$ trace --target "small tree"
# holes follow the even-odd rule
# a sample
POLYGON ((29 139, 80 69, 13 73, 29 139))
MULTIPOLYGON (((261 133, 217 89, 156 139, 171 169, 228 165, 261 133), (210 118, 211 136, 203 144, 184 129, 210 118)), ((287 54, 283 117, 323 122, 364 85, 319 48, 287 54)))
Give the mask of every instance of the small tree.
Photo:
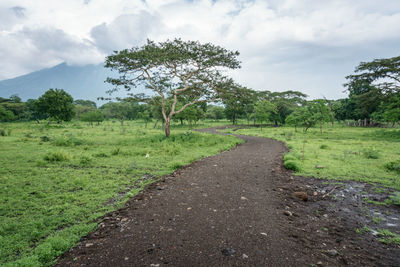
POLYGON ((314 100, 309 102, 304 106, 297 109, 293 112, 286 118, 286 122, 291 125, 295 125, 295 128, 300 125, 303 127, 303 131, 306 132, 311 127, 312 127, 318 123, 320 124, 320 131, 322 134, 322 127, 323 123, 330 120, 332 115, 329 108, 324 100, 314 100))
POLYGON ((87 122, 89 122, 93 127, 93 122, 97 122, 97 124, 100 124, 100 122, 104 121, 104 115, 99 111, 92 111, 94 112, 89 112, 85 113, 81 116, 81 120, 87 122))
POLYGON ((313 119, 320 124, 320 133, 322 133, 322 126, 324 122, 330 121, 333 116, 333 115, 325 100, 319 99, 318 99, 310 102, 309 102, 307 106, 311 114, 313 119))
POLYGON ((36 103, 39 112, 42 112, 48 115, 49 119, 49 124, 52 117, 59 122, 64 121, 69 121, 73 118, 74 114, 74 110, 73 99, 69 94, 62 89, 49 89, 40 97, 36 103))
POLYGON ((207 109, 205 116, 208 119, 216 120, 217 121, 225 118, 224 113, 224 107, 220 106, 208 106, 207 109))
POLYGON ((139 112, 138 117, 139 118, 145 122, 145 128, 147 128, 148 121, 149 122, 151 121, 150 112, 147 110, 142 111, 144 112, 139 112))
POLYGON ((40 120, 48 118, 46 117, 48 116, 44 113, 40 112, 37 106, 37 99, 28 99, 26 102, 27 110, 28 108, 29 119, 32 120, 36 120, 37 123, 40 123, 40 120))
POLYGON ((232 85, 229 91, 225 92, 222 96, 222 101, 225 106, 225 113, 226 117, 232 121, 232 124, 237 124, 237 118, 246 116, 249 120, 250 115, 250 111, 254 108, 253 107, 255 100, 255 91, 239 85, 232 85))
POLYGON ((12 111, 8 110, 4 107, 1 104, 0 107, 0 122, 5 122, 15 120, 15 117, 12 111))
POLYGON ((237 58, 239 52, 231 52, 219 46, 216 46, 209 43, 204 44, 194 41, 183 41, 179 39, 158 43, 148 40, 144 46, 127 49, 117 52, 107 57, 105 65, 106 67, 117 70, 120 74, 120 78, 108 78, 107 81, 113 84, 117 87, 110 92, 117 90, 120 85, 129 91, 139 85, 142 85, 158 94, 161 98, 161 110, 163 118, 165 122, 165 134, 167 138, 170 134, 170 123, 173 116, 181 112, 187 107, 200 102, 214 101, 218 99, 221 92, 226 89, 232 84, 232 80, 225 77, 220 74, 220 70, 224 68, 233 69, 241 67, 237 58), (189 101, 180 108, 176 110, 178 97, 183 97, 189 101), (166 102, 168 95, 172 97, 171 109, 167 113, 166 102))
POLYGON ((131 107, 129 103, 127 102, 109 102, 100 107, 104 114, 107 118, 116 118, 120 120, 121 126, 125 125, 124 124, 124 121, 128 116, 131 107))
POLYGON ((258 121, 262 122, 270 120, 273 115, 277 114, 277 109, 276 105, 267 100, 261 100, 263 101, 259 101, 255 104, 254 111, 254 115, 258 121))

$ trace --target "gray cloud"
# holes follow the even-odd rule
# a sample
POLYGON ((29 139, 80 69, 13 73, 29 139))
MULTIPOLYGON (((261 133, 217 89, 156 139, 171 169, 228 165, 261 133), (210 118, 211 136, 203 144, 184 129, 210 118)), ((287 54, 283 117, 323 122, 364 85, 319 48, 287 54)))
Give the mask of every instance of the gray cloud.
POLYGON ((24 18, 25 16, 24 12, 25 12, 26 9, 22 7, 18 6, 15 6, 11 8, 11 11, 12 9, 15 15, 16 16, 20 18, 24 18))
POLYGON ((11 8, 3 7, 0 6, 0 30, 8 30, 21 21, 21 19, 25 18, 24 11, 26 10, 22 7, 16 6, 11 8))
POLYGON ((5 35, 0 35, 0 58, 2 58, 2 64, 0 64, 0 78, 6 78, 13 75, 13 73, 24 72, 28 72, 42 68, 52 66, 64 62, 74 65, 81 65, 100 62, 104 59, 104 55, 99 52, 96 47, 94 47, 90 41, 77 38, 67 34, 63 30, 50 27, 33 28, 25 27, 17 32, 5 35))
POLYGON ((161 23, 158 17, 151 14, 145 11, 142 11, 137 14, 126 14, 119 16, 109 24, 104 23, 97 26, 92 29, 90 34, 94 41, 96 46, 106 53, 109 53, 115 50, 119 50, 142 44, 156 28, 161 27, 161 23))

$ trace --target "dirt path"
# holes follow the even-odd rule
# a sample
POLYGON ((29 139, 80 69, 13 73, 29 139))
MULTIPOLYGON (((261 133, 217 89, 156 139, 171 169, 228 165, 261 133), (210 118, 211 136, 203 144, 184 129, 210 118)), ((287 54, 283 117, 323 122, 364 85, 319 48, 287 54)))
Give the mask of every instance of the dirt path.
MULTIPOLYGON (((304 222, 305 202, 290 198, 294 190, 308 191, 311 195, 308 203, 313 203, 311 186, 302 188, 303 183, 295 180, 290 173, 282 168, 282 154, 286 149, 282 143, 269 139, 245 136, 239 136, 247 142, 232 150, 200 160, 182 169, 173 175, 151 186, 128 202, 124 208, 106 216, 97 230, 83 239, 80 244, 61 257, 58 266, 245 266, 278 266, 339 265, 351 264, 374 265, 381 259, 364 259, 368 252, 347 255, 337 248, 337 236, 328 237, 318 234, 311 240, 319 244, 315 245, 307 241, 314 235, 302 237, 302 233, 310 234, 309 228, 304 222)), ((384 265, 396 264, 398 256, 391 259, 390 252, 388 258, 384 258, 384 265)), ((346 234, 343 229, 339 234, 346 234)))

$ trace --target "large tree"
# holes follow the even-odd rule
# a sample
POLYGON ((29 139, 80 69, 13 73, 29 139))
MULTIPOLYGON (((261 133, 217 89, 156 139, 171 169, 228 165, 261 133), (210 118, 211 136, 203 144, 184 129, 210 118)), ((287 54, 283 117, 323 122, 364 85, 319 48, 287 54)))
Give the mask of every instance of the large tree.
POLYGON ((138 86, 144 86, 158 94, 161 98, 161 109, 163 118, 165 122, 165 133, 167 137, 170 135, 170 123, 173 115, 180 113, 187 107, 197 103, 218 100, 221 92, 229 87, 232 83, 232 79, 221 74, 221 69, 235 69, 240 67, 240 63, 236 57, 240 54, 236 51, 229 51, 224 48, 209 43, 203 44, 196 41, 184 41, 180 39, 176 39, 158 43, 148 40, 146 44, 141 47, 136 47, 115 52, 106 58, 105 66, 119 72, 120 76, 117 78, 109 78, 106 80, 116 86, 111 92, 117 90, 120 86, 124 87, 128 91, 138 86), (182 96, 189 101, 177 110, 177 104, 179 96, 182 96), (167 97, 172 97, 172 103, 171 108, 167 113, 166 103, 167 97))
MULTIPOLYGON (((355 73, 346 77, 348 81, 345 85, 346 85, 349 92, 349 98, 354 107, 353 115, 354 119, 370 119, 372 115, 382 114, 382 107, 385 107, 385 112, 387 111, 393 114, 398 110, 390 111, 386 109, 393 101, 396 97, 400 97, 400 56, 396 57, 381 59, 377 59, 370 62, 362 62, 355 68, 355 73)), ((394 110, 396 105, 393 105, 394 110)))
POLYGON ((70 95, 62 89, 49 89, 40 97, 36 103, 39 112, 47 114, 49 118, 49 124, 51 117, 59 122, 64 121, 70 121, 73 117, 75 113, 74 110, 73 99, 71 95, 70 95))
POLYGON ((357 66, 355 70, 355 74, 345 77, 350 81, 346 84, 351 94, 355 90, 359 89, 359 84, 372 85, 382 91, 383 94, 391 94, 400 92, 400 56, 397 57, 381 59, 377 59, 370 62, 362 62, 357 66))
POLYGON ((261 122, 261 128, 264 121, 266 122, 272 119, 273 120, 274 115, 276 115, 278 113, 277 106, 273 103, 267 100, 261 100, 256 103, 254 107, 254 116, 257 118, 255 119, 261 122))
POLYGON ((232 85, 229 91, 227 91, 221 95, 223 104, 225 105, 225 111, 226 117, 232 121, 232 124, 236 124, 238 118, 245 116, 249 121, 251 113, 253 113, 254 107, 254 103, 256 102, 255 91, 245 87, 238 85, 232 85))

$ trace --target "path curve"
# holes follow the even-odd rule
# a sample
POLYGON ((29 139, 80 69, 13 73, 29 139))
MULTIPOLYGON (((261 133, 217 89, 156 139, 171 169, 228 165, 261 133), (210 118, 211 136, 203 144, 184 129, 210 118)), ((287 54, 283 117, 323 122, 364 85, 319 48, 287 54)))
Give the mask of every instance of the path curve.
MULTIPOLYGON (((106 216, 98 229, 82 239, 81 243, 60 258, 58 266, 243 266, 301 266, 318 262, 312 251, 306 249, 283 231, 289 227, 290 222, 283 213, 282 206, 284 196, 275 188, 291 178, 290 173, 282 168, 282 154, 286 149, 283 143, 270 139, 247 136, 237 136, 246 142, 231 150, 199 160, 148 188, 128 202, 124 208, 106 216)), ((215 129, 202 129, 201 131, 215 132, 215 129)))

